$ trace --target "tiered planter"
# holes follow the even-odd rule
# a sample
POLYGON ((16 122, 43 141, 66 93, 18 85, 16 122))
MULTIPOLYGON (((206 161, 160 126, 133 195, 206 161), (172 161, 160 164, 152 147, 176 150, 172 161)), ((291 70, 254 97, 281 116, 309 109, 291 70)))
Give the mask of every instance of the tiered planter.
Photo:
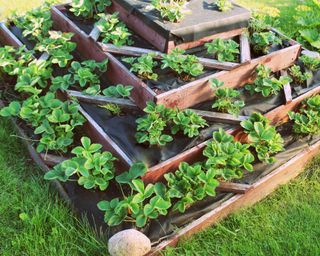
MULTIPOLYGON (((228 133, 234 135, 236 139, 241 141, 244 135, 239 123, 248 117, 244 114, 235 117, 228 114, 216 113, 205 107, 215 95, 209 85, 209 78, 216 78, 225 83, 225 87, 237 88, 241 91, 244 85, 255 78, 254 70, 258 64, 265 64, 278 74, 287 74, 287 68, 296 63, 302 46, 289 39, 287 47, 257 58, 251 59, 249 42, 244 33, 243 27, 247 20, 243 20, 238 27, 228 31, 223 26, 221 31, 208 29, 205 34, 195 40, 176 40, 171 31, 165 36, 163 30, 160 34, 154 31, 155 24, 144 24, 142 15, 135 8, 132 16, 126 4, 130 0, 113 1, 113 6, 106 11, 118 11, 122 20, 128 24, 130 28, 150 43, 148 48, 135 47, 117 47, 99 42, 96 29, 85 32, 66 16, 66 6, 60 5, 52 8, 52 16, 55 30, 74 33, 73 41, 77 43, 77 50, 81 57, 98 61, 109 59, 108 70, 104 75, 113 85, 118 83, 134 86, 130 100, 109 98, 104 96, 93 96, 83 95, 80 91, 69 90, 60 95, 61 98, 76 97, 80 103, 80 112, 87 120, 82 130, 95 142, 102 144, 104 149, 110 151, 119 159, 117 168, 120 172, 132 166, 135 161, 144 159, 134 159, 128 152, 127 148, 114 138, 105 124, 108 118, 107 113, 101 122, 97 116, 96 106, 111 103, 116 104, 134 120, 144 114, 141 110, 148 100, 171 107, 185 108, 190 107, 209 122, 225 126, 228 133), (214 72, 206 76, 165 92, 155 92, 143 81, 130 72, 120 60, 120 56, 130 55, 136 56, 153 51, 160 60, 163 51, 168 52, 175 47, 187 49, 195 47, 215 38, 232 38, 237 37, 241 46, 240 63, 228 63, 200 57, 200 62, 214 72), (162 51, 155 51, 155 47, 162 51)), ((169 212, 169 216, 151 223, 142 231, 151 237, 154 246, 150 255, 156 255, 167 246, 175 246, 179 240, 213 224, 242 207, 253 204, 266 196, 279 186, 294 178, 302 171, 305 164, 317 154, 320 148, 320 137, 294 139, 284 132, 291 129, 287 111, 299 109, 300 104, 306 99, 320 93, 320 82, 314 79, 309 87, 302 89, 293 84, 287 84, 279 95, 280 102, 268 105, 268 99, 262 99, 258 104, 266 104, 260 111, 275 125, 279 126, 287 141, 286 151, 276 155, 278 160, 273 166, 255 162, 257 173, 249 173, 237 182, 221 182, 217 190, 217 196, 203 200, 190 207, 185 214, 169 212)), ((97 210, 96 203, 103 199, 109 200, 117 195, 117 191, 111 187, 105 192, 86 190, 71 182, 62 184, 55 182, 62 196, 73 205, 77 212, 86 214, 93 219, 93 223, 106 229, 111 233, 129 227, 125 224, 114 229, 103 223, 103 213, 97 210)), ((203 151, 211 139, 199 136, 193 146, 176 154, 149 166, 148 171, 142 179, 146 183, 153 183, 163 180, 163 175, 176 170, 181 162, 187 162, 191 164, 203 159, 203 151)), ((68 157, 49 154, 38 154, 28 140, 24 140, 33 159, 45 172, 68 157)), ((23 44, 12 31, 2 23, 0 27, 0 44, 18 47, 23 44)), ((136 130, 119 124, 117 132, 119 136, 132 135, 136 130)), ((16 120, 12 119, 21 137, 28 138, 25 132, 16 120)), ((248 111, 253 112, 253 106, 248 103, 248 111)), ((144 46, 149 44, 140 38, 144 46)), ((0 101, 0 108, 5 104, 0 101)), ((319 72, 313 76, 319 77, 319 72)), ((137 0, 132 2, 142 2, 137 0)))
POLYGON ((169 107, 177 107, 181 109, 186 108, 207 100, 213 98, 214 94, 210 88, 209 79, 216 78, 224 82, 226 87, 239 87, 244 85, 250 79, 252 71, 259 64, 264 64, 270 67, 274 71, 278 71, 289 67, 296 59, 300 52, 301 46, 292 41, 289 42, 289 46, 283 49, 274 52, 256 59, 250 60, 250 50, 242 29, 225 33, 222 35, 216 35, 213 37, 218 37, 229 38, 241 35, 242 47, 242 60, 245 62, 241 64, 220 63, 216 61, 204 58, 203 63, 215 68, 214 73, 185 84, 178 88, 163 92, 156 92, 149 87, 146 83, 133 74, 122 64, 114 58, 110 57, 109 51, 131 55, 135 55, 139 54, 139 49, 125 48, 116 49, 112 47, 96 42, 89 34, 84 31, 65 15, 66 8, 63 4, 52 8, 52 16, 55 28, 65 32, 71 32, 75 34, 73 39, 78 45, 78 50, 87 58, 94 59, 98 61, 107 57, 113 61, 110 67, 110 76, 118 76, 117 82, 132 85, 134 89, 131 94, 133 101, 140 107, 144 107, 146 102, 151 100, 159 104, 163 104, 169 107), (226 69, 231 71, 217 71, 226 69))

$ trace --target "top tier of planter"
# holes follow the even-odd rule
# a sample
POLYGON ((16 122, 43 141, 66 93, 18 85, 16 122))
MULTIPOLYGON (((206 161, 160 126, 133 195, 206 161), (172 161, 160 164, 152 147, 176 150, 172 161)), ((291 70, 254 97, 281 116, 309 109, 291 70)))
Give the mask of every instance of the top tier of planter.
POLYGON ((210 0, 206 1, 200 0, 193 0, 187 3, 186 8, 186 13, 183 19, 177 23, 173 23, 162 19, 158 11, 149 9, 150 1, 140 0, 113 0, 113 5, 109 8, 113 11, 119 12, 120 17, 127 25, 131 29, 145 39, 160 51, 167 52, 178 46, 179 48, 186 49, 194 47, 208 41, 212 40, 211 36, 219 33, 223 33, 232 30, 240 29, 244 28, 248 25, 248 21, 250 17, 250 11, 235 4, 231 10, 226 12, 220 12, 215 4, 215 0, 210 0))

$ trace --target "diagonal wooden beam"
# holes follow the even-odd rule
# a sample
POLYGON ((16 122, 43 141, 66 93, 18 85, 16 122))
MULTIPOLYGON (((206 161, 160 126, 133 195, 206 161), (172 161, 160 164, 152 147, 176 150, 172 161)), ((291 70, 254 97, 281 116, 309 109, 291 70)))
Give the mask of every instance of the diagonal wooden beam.
POLYGON ((208 121, 219 122, 223 123, 238 124, 242 121, 247 119, 249 117, 245 116, 237 116, 239 117, 230 114, 217 112, 205 111, 204 110, 190 109, 208 121))
POLYGON ((240 59, 241 63, 244 63, 251 60, 251 56, 250 45, 249 40, 247 35, 243 33, 243 34, 240 35, 240 59))

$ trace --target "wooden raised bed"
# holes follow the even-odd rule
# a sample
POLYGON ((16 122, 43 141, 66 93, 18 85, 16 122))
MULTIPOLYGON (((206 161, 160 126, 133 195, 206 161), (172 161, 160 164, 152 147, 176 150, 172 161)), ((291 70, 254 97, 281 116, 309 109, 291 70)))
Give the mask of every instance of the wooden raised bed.
POLYGON ((220 63, 216 61, 205 59, 203 61, 217 70, 227 69, 232 71, 221 71, 187 83, 178 88, 163 92, 157 93, 153 90, 143 81, 133 74, 121 63, 115 58, 110 56, 109 51, 119 53, 131 55, 138 55, 146 52, 146 49, 131 47, 127 47, 117 48, 97 42, 81 29, 72 21, 63 14, 66 9, 64 5, 60 5, 52 8, 52 15, 55 29, 75 33, 73 39, 78 45, 78 50, 87 58, 93 59, 98 61, 105 58, 113 58, 110 69, 110 73, 114 72, 113 76, 119 78, 112 82, 132 85, 134 88, 131 94, 133 101, 142 109, 147 101, 153 101, 159 104, 163 104, 168 107, 177 107, 181 109, 186 108, 207 100, 213 98, 214 94, 210 86, 209 79, 216 78, 224 82, 226 87, 236 87, 243 86, 250 78, 253 71, 258 64, 264 64, 270 67, 274 71, 278 71, 289 67, 297 58, 301 50, 301 46, 293 41, 288 42, 290 46, 261 57, 251 60, 249 45, 242 29, 216 35, 214 37, 230 38, 239 35, 241 39, 242 51, 241 59, 243 63, 241 64, 220 63), (117 71, 116 66, 119 68, 117 71))

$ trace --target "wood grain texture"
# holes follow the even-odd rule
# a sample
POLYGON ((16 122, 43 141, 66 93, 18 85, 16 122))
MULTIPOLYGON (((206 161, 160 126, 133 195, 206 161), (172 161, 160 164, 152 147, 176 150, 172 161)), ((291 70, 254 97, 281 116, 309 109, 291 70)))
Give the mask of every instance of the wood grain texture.
POLYGON ((23 46, 23 43, 9 30, 5 24, 6 23, 1 22, 0 25, 0 43, 4 45, 10 45, 17 48, 23 46))
POLYGON ((249 39, 247 35, 243 33, 243 34, 240 35, 240 59, 241 63, 244 63, 251 60, 251 53, 249 39))

